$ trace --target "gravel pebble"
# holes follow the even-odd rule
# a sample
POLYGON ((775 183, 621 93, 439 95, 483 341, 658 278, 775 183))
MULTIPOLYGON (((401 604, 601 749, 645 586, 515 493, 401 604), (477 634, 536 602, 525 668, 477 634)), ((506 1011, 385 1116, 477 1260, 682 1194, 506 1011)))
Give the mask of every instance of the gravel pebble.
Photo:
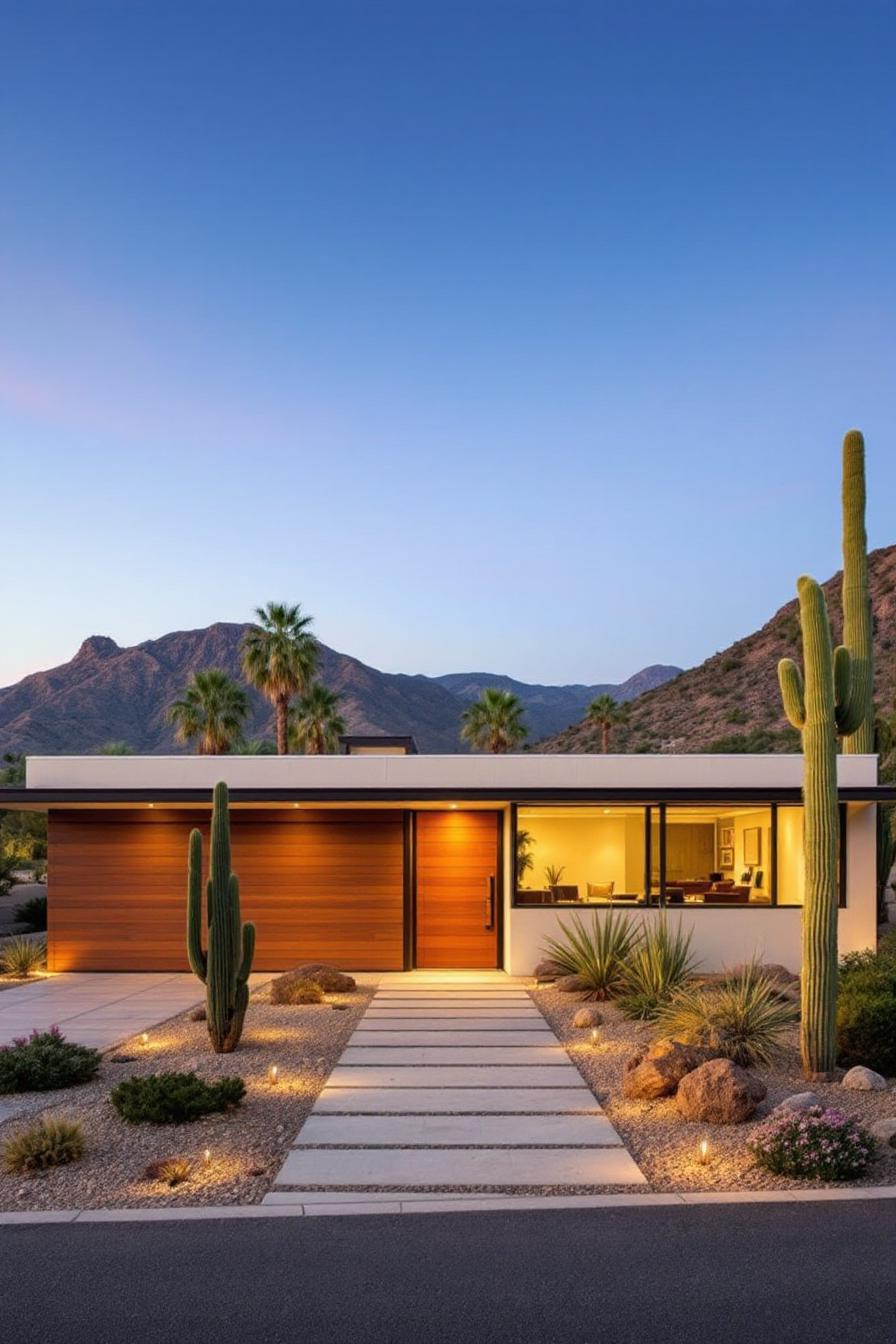
MULTIPOLYGON (((649 1182, 649 1189, 658 1192, 683 1192, 701 1190, 784 1190, 849 1186, 896 1184, 896 1149, 886 1150, 859 1181, 830 1183, 777 1177, 757 1166, 747 1148, 752 1131, 782 1100, 807 1089, 799 1067, 797 1030, 791 1032, 784 1064, 773 1069, 752 1069, 768 1087, 768 1094, 752 1121, 728 1127, 685 1122, 672 1098, 651 1102, 629 1101, 622 1097, 623 1064, 629 1055, 645 1048, 655 1034, 651 1025, 626 1020, 614 1003, 601 1004, 604 1020, 596 1047, 591 1044, 589 1032, 575 1029, 571 1023, 580 1004, 549 986, 531 989, 531 995, 566 1048, 649 1182), (703 1137, 709 1141, 710 1161, 704 1165, 698 1161, 698 1146, 703 1137)), ((858 1092, 845 1090, 838 1079, 830 1083, 812 1083, 823 1105, 836 1108, 867 1124, 896 1115, 896 1094, 893 1090, 858 1092)))
POLYGON ((148 1048, 135 1037, 109 1050, 95 1082, 58 1092, 18 1094, 13 1099, 23 1110, 0 1126, 0 1146, 41 1111, 78 1120, 84 1128, 86 1151, 83 1160, 24 1180, 20 1175, 0 1172, 0 1210, 258 1203, 270 1188, 291 1143, 376 989, 375 983, 359 983, 356 993, 328 996, 328 1004, 301 1006, 271 1006, 266 986, 251 998, 242 1041, 233 1055, 212 1054, 205 1022, 193 1022, 189 1011, 151 1028, 148 1048), (121 1079, 164 1071, 194 1069, 206 1080, 237 1074, 246 1081, 246 1096, 239 1108, 185 1125, 126 1125, 109 1102, 110 1089, 121 1079), (170 1157, 185 1157, 193 1163, 192 1179, 173 1188, 143 1177, 149 1163, 170 1157), (275 1087, 268 1082, 268 1069, 276 1062, 281 1078, 275 1087), (120 1055, 131 1055, 137 1062, 112 1063, 120 1055), (330 1012, 329 1001, 345 1006, 344 1012, 330 1012))

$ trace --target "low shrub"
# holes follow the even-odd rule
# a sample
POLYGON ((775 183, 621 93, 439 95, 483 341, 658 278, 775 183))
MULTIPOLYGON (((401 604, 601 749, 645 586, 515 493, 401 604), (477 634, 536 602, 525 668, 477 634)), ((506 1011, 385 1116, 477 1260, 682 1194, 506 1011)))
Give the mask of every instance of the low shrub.
POLYGON ((163 1159, 150 1163, 143 1174, 147 1180, 160 1182, 172 1188, 191 1179, 192 1171, 192 1165, 188 1159, 179 1157, 163 1159))
POLYGON ((288 974, 279 977, 272 982, 270 996, 272 1004, 286 1005, 318 1004, 323 1002, 325 997, 323 989, 314 981, 288 974))
POLYGON ((43 932, 47 930, 47 895, 37 895, 15 906, 14 916, 17 923, 25 924, 33 932, 43 932))
POLYGON ((773 1065, 785 1051, 785 1037, 799 1018, 799 1010, 795 1004, 781 996, 779 986, 764 973, 759 963, 753 961, 724 983, 704 988, 689 984, 681 985, 657 1011, 656 1020, 662 1034, 685 1043, 706 1046, 744 1067, 752 1065, 773 1065))
POLYGON ((5 1144, 3 1150, 3 1163, 6 1171, 23 1174, 45 1170, 75 1161, 83 1155, 84 1147, 83 1131, 79 1124, 61 1119, 45 1118, 10 1138, 5 1144))
POLYGON ((849 1180, 861 1176, 874 1156, 875 1144, 873 1137, 858 1121, 837 1110, 815 1106, 806 1111, 774 1114, 754 1131, 749 1147, 759 1165, 776 1175, 827 1180, 849 1180))
POLYGON ((887 1076, 896 1075, 896 940, 892 933, 884 937, 876 953, 868 952, 848 955, 841 960, 838 988, 837 1027, 838 1039, 838 1062, 845 1068, 861 1063, 887 1076))
POLYGON ((696 968, 696 961, 691 952, 692 931, 684 932, 679 921, 673 932, 664 914, 654 923, 644 924, 640 940, 632 951, 624 969, 624 991, 619 1000, 621 1011, 629 1018, 648 1020, 655 1018, 661 1006, 667 1002, 674 991, 683 985, 696 968))
POLYGON ((591 927, 587 928, 578 914, 573 914, 570 926, 560 920, 561 937, 546 939, 543 952, 566 975, 574 975, 581 978, 584 998, 603 1000, 615 997, 624 991, 626 964, 641 939, 641 930, 627 918, 610 909, 604 917, 592 912, 591 927))
POLYGON ((45 1032, 33 1031, 30 1037, 17 1039, 10 1045, 0 1048, 0 1094, 36 1091, 48 1091, 90 1082, 96 1075, 101 1064, 101 1055, 97 1050, 66 1041, 57 1027, 45 1032))
POLYGON ((239 1104, 245 1094, 245 1084, 240 1077, 226 1077, 209 1084, 194 1073, 167 1072, 143 1077, 134 1076, 119 1083, 109 1095, 112 1103, 123 1119, 130 1123, 172 1124, 193 1121, 211 1113, 224 1111, 239 1104))
POLYGON ((47 945, 45 939, 34 939, 23 936, 19 936, 9 940, 0 951, 0 972, 14 977, 27 978, 46 966, 47 945))

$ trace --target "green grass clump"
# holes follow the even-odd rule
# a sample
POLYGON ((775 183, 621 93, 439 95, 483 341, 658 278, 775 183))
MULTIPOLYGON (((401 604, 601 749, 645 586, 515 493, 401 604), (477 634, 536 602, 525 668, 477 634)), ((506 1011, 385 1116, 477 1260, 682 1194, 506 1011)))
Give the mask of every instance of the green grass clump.
POLYGON ((784 1054, 786 1035, 799 1019, 799 1011, 796 1005, 781 996, 780 989, 762 970, 760 963, 752 962, 722 985, 703 988, 690 984, 682 985, 656 1013, 656 1022, 662 1034, 683 1042, 708 1047, 742 1066, 774 1064, 784 1054))
POLYGON ((584 997, 603 1000, 618 996, 625 988, 626 964, 641 938, 641 932, 630 920, 610 909, 605 916, 593 911, 590 929, 586 927, 578 913, 572 916, 571 926, 560 920, 561 937, 546 939, 543 951, 566 975, 580 976, 584 997))
POLYGON ((625 989, 619 1000, 624 1015, 632 1019, 652 1020, 677 989, 683 985, 696 968, 697 962, 691 951, 692 931, 684 932, 680 923, 671 931, 664 914, 654 924, 645 924, 640 941, 633 949, 624 970, 625 989))
POLYGON ((19 936, 9 940, 0 952, 0 973, 19 978, 27 978, 46 967, 47 945, 45 939, 34 939, 23 936, 19 936))
POLYGON ((194 1073, 166 1072, 145 1077, 132 1077, 119 1083, 112 1091, 110 1098, 114 1107, 128 1123, 172 1124, 193 1121, 211 1113, 224 1111, 239 1104, 245 1094, 245 1084, 240 1077, 226 1077, 209 1084, 194 1073))
POLYGON ((46 1118, 15 1135, 6 1142, 3 1148, 3 1166, 9 1172, 25 1174, 46 1170, 75 1161, 83 1155, 84 1147, 83 1131, 79 1124, 61 1119, 46 1118))
POLYGON ((191 1179, 192 1171, 192 1165, 188 1159, 180 1157, 172 1157, 153 1162, 146 1169, 144 1174, 147 1180, 163 1183, 172 1188, 191 1179))
POLYGON ((101 1055, 97 1050, 66 1041, 60 1031, 55 1027, 46 1032, 32 1032, 30 1037, 17 1039, 11 1045, 0 1048, 0 1094, 55 1090, 88 1082, 96 1076, 101 1062, 101 1055))

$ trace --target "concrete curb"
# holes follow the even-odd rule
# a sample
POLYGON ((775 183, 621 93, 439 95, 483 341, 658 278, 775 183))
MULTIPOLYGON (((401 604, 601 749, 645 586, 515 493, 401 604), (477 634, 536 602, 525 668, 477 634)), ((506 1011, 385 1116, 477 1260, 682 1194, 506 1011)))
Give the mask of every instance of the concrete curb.
POLYGON ((896 1199, 896 1186, 798 1191, 708 1192, 527 1197, 440 1195, 405 1201, 399 1191, 392 1200, 387 1196, 338 1204, 316 1203, 308 1199, 294 1204, 97 1209, 37 1211, 0 1211, 0 1226, 88 1223, 186 1221, 323 1216, 472 1212, 483 1211, 532 1211, 558 1209, 619 1209, 726 1204, 849 1202, 896 1199))

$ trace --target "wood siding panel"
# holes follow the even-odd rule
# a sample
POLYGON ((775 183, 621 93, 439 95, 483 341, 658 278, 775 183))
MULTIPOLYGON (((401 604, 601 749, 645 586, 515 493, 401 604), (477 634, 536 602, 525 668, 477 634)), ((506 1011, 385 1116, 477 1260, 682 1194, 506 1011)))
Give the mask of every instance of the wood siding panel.
MULTIPOLYGON (((309 960, 324 960, 349 969, 402 969, 403 959, 404 866, 403 822, 401 812, 236 810, 231 813, 233 868, 240 880, 243 917, 257 924, 256 970, 282 970, 309 960)), ((185 948, 186 863, 188 834, 195 825, 203 832, 207 863, 209 812, 146 810, 49 813, 49 965, 51 970, 188 970, 185 948)))
POLYGON ((498 965, 499 843, 499 815, 493 812, 447 812, 420 812, 416 819, 416 965, 422 968, 493 968, 498 965), (486 900, 490 876, 495 878, 495 909, 492 929, 485 929, 486 900))

